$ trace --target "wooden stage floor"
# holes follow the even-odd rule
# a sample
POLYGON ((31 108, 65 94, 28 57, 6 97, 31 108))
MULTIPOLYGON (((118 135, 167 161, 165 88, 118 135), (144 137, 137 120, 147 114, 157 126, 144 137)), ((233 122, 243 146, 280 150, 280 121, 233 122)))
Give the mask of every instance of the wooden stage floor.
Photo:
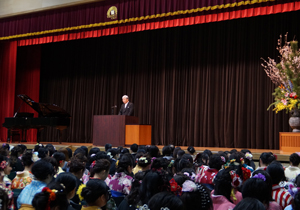
MULTIPOLYGON (((277 155, 278 159, 278 161, 285 162, 289 162, 289 157, 291 153, 287 153, 279 150, 275 150, 257 149, 248 149, 252 152, 254 161, 255 160, 259 160, 260 154, 264 152, 271 152, 277 155)), ((49 144, 47 143, 53 144, 56 148, 57 149, 69 147, 70 148, 74 151, 79 147, 84 146, 88 147, 88 149, 90 149, 95 146, 91 143, 78 143, 62 142, 64 143, 60 144, 57 142, 40 142, 44 145, 49 144)), ((203 151, 206 149, 210 150, 214 153, 218 152, 219 151, 229 151, 233 149, 237 149, 238 151, 246 148, 232 148, 212 147, 195 147, 196 152, 198 153, 203 151)), ((29 149, 33 149, 36 144, 34 141, 33 143, 27 142, 29 143, 24 143, 28 148, 29 149)), ((104 146, 96 146, 102 151, 104 151, 104 146)), ((186 146, 181 146, 181 150, 182 149, 186 151, 188 147, 186 146)), ((20 143, 12 143, 10 145, 16 146, 20 143)), ((162 147, 163 149, 163 145, 157 145, 161 151, 162 147)), ((297 151, 296 151, 294 152, 299 152, 297 151)))

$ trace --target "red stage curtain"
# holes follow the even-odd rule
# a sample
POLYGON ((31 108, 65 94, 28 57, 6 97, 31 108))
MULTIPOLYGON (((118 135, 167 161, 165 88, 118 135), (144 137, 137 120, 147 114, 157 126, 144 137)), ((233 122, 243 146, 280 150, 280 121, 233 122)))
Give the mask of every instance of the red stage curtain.
MULTIPOLYGON (((18 50, 17 66, 16 75, 16 83, 15 96, 19 94, 26 94, 35 101, 39 102, 40 78, 41 52, 41 48, 40 44, 35 46, 19 47, 18 50)), ((32 142, 36 142, 37 138, 37 133, 36 129, 30 129, 27 133, 27 141, 32 142)), ((27 104, 23 103, 19 112, 27 112, 34 113, 34 117, 38 117, 38 113, 36 112, 30 107, 27 104)), ((14 105, 15 110, 16 112, 22 102, 22 100, 17 98, 14 105)))
POLYGON ((2 127, 5 117, 12 117, 14 113, 15 90, 16 67, 17 51, 17 41, 11 41, 9 42, 4 42, 0 43, 0 100, 0 124, 1 122, 0 131, 0 141, 7 141, 7 129, 2 127))
POLYGON ((190 25, 206 23, 222 21, 243 18, 266 15, 274 14, 293 11, 300 10, 300 2, 290 2, 286 3, 267 6, 263 6, 251 8, 244 9, 235 11, 225 11, 216 13, 206 14, 196 15, 198 16, 183 17, 171 19, 175 17, 155 19, 151 22, 152 21, 141 21, 129 24, 120 24, 116 26, 104 27, 92 30, 76 31, 78 32, 67 31, 63 33, 47 35, 36 37, 31 37, 24 39, 18 41, 18 46, 22 46, 40 44, 55 42, 72 40, 97 37, 120 34, 142 31, 173 27, 185 26, 190 25))

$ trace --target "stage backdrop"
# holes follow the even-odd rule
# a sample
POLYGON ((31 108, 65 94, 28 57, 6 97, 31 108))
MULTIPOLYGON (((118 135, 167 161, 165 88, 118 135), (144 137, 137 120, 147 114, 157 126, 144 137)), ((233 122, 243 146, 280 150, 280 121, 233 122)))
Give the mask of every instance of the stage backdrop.
MULTIPOLYGON (((289 39, 300 36, 300 30, 298 23, 300 11, 287 13, 190 26, 157 30, 83 40, 69 41, 42 45, 42 52, 40 90, 40 101, 54 103, 69 111, 72 116, 71 123, 66 136, 68 142, 92 142, 92 116, 110 114, 110 107, 116 104, 120 108, 122 95, 128 94, 135 107, 135 116, 139 117, 141 124, 152 124, 153 134, 153 144, 168 144, 219 147, 237 147, 275 149, 279 149, 279 131, 289 131, 288 120, 289 116, 284 113, 277 114, 267 110, 268 105, 273 102, 272 95, 274 86, 261 67, 261 57, 265 58, 270 57, 275 58, 278 54, 275 49, 279 35, 289 32, 289 39)), ((43 141, 52 141, 57 139, 57 131, 46 129, 43 134, 43 141)))

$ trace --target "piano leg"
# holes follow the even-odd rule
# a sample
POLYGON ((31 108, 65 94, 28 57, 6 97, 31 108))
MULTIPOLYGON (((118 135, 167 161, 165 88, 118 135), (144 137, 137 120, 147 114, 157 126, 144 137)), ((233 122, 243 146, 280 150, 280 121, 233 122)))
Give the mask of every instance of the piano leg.
POLYGON ((21 142, 27 142, 26 137, 27 139, 27 129, 22 129, 22 138, 21 142), (24 135, 25 133, 25 137, 24 135))
POLYGON ((7 136, 7 143, 10 143, 11 135, 12 137, 11 133, 11 129, 6 130, 8 131, 7 136))

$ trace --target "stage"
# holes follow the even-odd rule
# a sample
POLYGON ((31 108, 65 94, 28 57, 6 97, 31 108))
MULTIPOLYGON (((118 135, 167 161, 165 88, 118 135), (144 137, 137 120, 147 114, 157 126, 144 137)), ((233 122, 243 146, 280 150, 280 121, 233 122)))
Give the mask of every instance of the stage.
MULTIPOLYGON (((247 148, 252 152, 253 156, 253 160, 256 162, 258 161, 261 154, 261 153, 266 152, 272 152, 272 153, 277 155, 277 160, 283 163, 288 163, 289 161, 289 157, 291 153, 284 152, 279 150, 275 150, 257 149, 251 149, 247 148)), ((40 143, 44 145, 49 144, 53 144, 57 150, 61 148, 71 148, 73 152, 74 151, 79 147, 84 146, 86 146, 89 150, 94 147, 98 147, 101 151, 105 151, 104 145, 102 146, 93 146, 93 144, 89 143, 76 143, 62 142, 62 145, 57 142, 42 142, 40 143)), ((246 148, 233 148, 213 147, 194 147, 197 153, 203 152, 206 149, 210 150, 214 153, 216 153, 219 151, 229 151, 233 149, 239 150, 244 149, 248 149, 246 148)), ((35 142, 31 143, 27 142, 29 143, 22 143, 27 146, 28 149, 33 149, 36 144, 35 142)), ((188 147, 186 146, 180 146, 181 148, 182 149, 186 151, 188 147)), ((164 146, 162 145, 157 145, 160 150, 161 151, 164 146)), ((15 146, 19 144, 20 143, 12 143, 9 145, 15 146)), ((130 147, 125 147, 128 148, 130 147)))

